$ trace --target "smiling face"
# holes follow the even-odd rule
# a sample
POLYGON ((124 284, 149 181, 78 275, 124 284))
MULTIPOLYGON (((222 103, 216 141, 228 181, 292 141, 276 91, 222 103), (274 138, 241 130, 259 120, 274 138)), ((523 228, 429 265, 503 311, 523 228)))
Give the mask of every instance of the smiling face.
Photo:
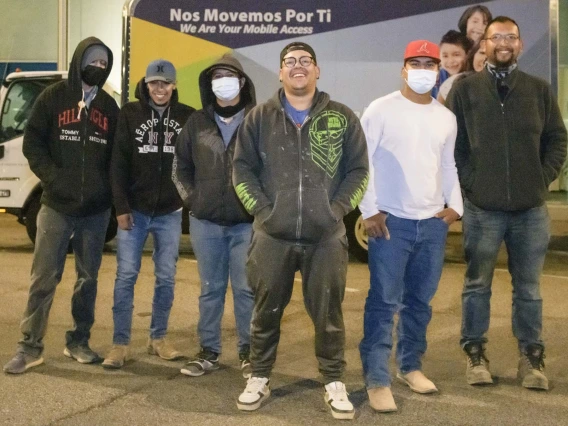
POLYGON ((308 66, 302 66, 298 60, 302 57, 311 57, 310 53, 302 50, 295 50, 285 55, 283 62, 281 63, 281 67, 279 77, 283 84, 286 93, 290 93, 297 96, 301 96, 314 93, 316 86, 316 81, 320 74, 320 70, 318 66, 314 64, 313 60, 308 66), (296 64, 290 68, 283 63, 289 58, 296 58, 296 64))
POLYGON ((485 16, 481 12, 477 11, 471 15, 467 22, 466 34, 469 39, 476 43, 480 40, 487 26, 487 22, 485 16))
POLYGON ((522 42, 519 37, 518 27, 514 23, 510 22, 500 23, 502 22, 494 22, 488 29, 485 40, 483 40, 488 62, 499 67, 507 67, 516 62, 523 46, 522 42), (507 36, 516 36, 518 39, 512 41, 507 38, 507 36), (501 40, 493 41, 491 37, 501 36, 501 40))
POLYGON ((483 68, 487 57, 486 54, 484 45, 482 45, 475 54, 473 60, 473 67, 476 72, 480 72, 483 68))
POLYGON ((444 43, 440 46, 441 66, 451 75, 461 72, 466 58, 466 53, 462 46, 454 44, 444 43))
POLYGON ((172 96, 173 91, 175 88, 175 84, 159 80, 155 80, 147 83, 147 85, 151 99, 157 105, 162 106, 168 104, 172 96))

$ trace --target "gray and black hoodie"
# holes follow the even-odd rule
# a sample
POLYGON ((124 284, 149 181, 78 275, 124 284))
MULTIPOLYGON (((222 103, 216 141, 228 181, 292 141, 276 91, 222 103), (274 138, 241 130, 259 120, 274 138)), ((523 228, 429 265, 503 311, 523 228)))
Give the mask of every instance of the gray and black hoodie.
POLYGON ((113 57, 111 50, 95 37, 89 37, 79 43, 75 51, 69 68, 68 79, 52 85, 42 92, 35 103, 24 134, 23 153, 28 160, 31 170, 39 177, 43 188, 42 203, 64 214, 81 217, 99 213, 111 207, 111 191, 109 173, 111 154, 119 109, 113 98, 101 89, 112 69, 113 57), (81 63, 85 51, 94 44, 106 47, 108 54, 108 62, 105 79, 99 84, 97 93, 88 108, 79 108, 83 97, 81 71, 81 63))
POLYGON ((363 196, 368 182, 368 164, 366 140, 359 119, 347 106, 331 100, 326 92, 316 91, 310 113, 302 126, 298 127, 286 113, 283 104, 284 90, 280 89, 270 100, 252 110, 239 130, 234 163, 233 181, 238 195, 249 212, 255 216, 254 229, 278 239, 307 244, 314 244, 345 233, 342 217, 357 207, 363 196))
POLYGON ((112 158, 111 173, 114 202, 117 215, 125 214, 135 210, 152 217, 160 216, 174 212, 182 207, 182 202, 171 179, 175 143, 184 125, 194 109, 178 101, 178 90, 174 89, 169 103, 162 115, 151 106, 151 99, 147 85, 142 77, 137 86, 134 96, 140 101, 130 102, 124 105, 120 113, 112 158))
POLYGON ((199 219, 207 220, 222 226, 229 226, 241 223, 250 223, 253 219, 245 209, 238 198, 232 184, 232 172, 237 132, 236 130, 229 143, 225 146, 221 132, 216 122, 214 107, 216 97, 212 90, 211 79, 211 70, 220 67, 233 70, 245 78, 245 83, 240 92, 241 99, 246 115, 256 104, 255 88, 252 81, 244 71, 239 61, 231 55, 225 55, 215 63, 202 71, 199 77, 199 85, 203 108, 191 115, 178 138, 172 176, 181 197, 193 216, 199 219))

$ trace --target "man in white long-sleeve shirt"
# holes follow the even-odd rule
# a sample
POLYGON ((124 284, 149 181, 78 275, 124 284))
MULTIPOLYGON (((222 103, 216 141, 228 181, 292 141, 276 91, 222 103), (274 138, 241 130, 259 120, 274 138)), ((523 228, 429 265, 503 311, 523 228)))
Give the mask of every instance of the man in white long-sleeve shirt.
POLYGON ((396 405, 390 389, 391 379, 388 367, 392 346, 393 315, 399 311, 397 355, 398 378, 419 394, 437 392, 437 388, 421 371, 421 358, 426 349, 426 330, 431 318, 430 302, 436 292, 443 266, 445 244, 449 225, 463 214, 463 204, 454 157, 454 148, 457 128, 455 115, 431 97, 430 92, 436 81, 440 62, 438 45, 425 40, 410 42, 406 48, 401 76, 404 81, 403 89, 373 101, 362 117, 362 124, 366 135, 370 165, 370 181, 360 207, 369 239, 370 290, 366 301, 364 319, 364 337, 360 345, 364 376, 371 407, 377 411, 396 411, 396 405))

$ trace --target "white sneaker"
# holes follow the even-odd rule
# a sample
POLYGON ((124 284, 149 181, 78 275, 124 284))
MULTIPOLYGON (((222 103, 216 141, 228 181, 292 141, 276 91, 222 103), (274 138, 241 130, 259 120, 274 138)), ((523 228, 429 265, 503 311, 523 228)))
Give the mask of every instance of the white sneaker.
POLYGON ((237 406, 238 410, 251 411, 257 410, 261 405, 263 401, 267 399, 270 395, 269 379, 262 377, 252 377, 248 379, 246 389, 239 395, 237 402, 237 406))
POLYGON ((327 405, 330 407, 333 417, 337 419, 353 419, 355 414, 354 408, 351 402, 349 401, 345 386, 341 381, 336 381, 325 385, 325 394, 324 399, 327 405))

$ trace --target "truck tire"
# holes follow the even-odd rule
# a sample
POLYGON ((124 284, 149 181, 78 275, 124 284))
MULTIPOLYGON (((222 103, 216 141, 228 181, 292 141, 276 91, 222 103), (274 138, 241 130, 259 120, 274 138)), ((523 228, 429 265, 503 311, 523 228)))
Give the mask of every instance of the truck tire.
POLYGON ((368 237, 363 224, 363 220, 359 210, 355 209, 344 218, 344 223, 346 227, 346 233, 349 245, 349 252, 357 259, 362 262, 367 263, 368 261, 368 237))
POLYGON ((37 218, 41 205, 40 201, 41 197, 41 192, 35 195, 31 200, 26 211, 24 222, 26 227, 27 234, 31 241, 35 244, 35 241, 37 229, 37 218))

